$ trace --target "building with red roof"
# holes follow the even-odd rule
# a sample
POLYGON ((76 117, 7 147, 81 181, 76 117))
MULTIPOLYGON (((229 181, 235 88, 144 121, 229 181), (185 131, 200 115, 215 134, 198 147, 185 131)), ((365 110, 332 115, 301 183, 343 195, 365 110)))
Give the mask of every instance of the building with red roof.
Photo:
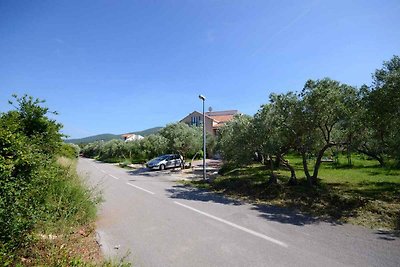
MULTIPOLYGON (((237 114, 239 114, 238 110, 228 110, 224 111, 213 111, 205 112, 205 123, 206 131, 214 135, 214 137, 217 133, 218 129, 224 125, 227 122, 233 119, 233 117, 237 114)), ((181 120, 180 122, 183 122, 189 125, 200 126, 202 123, 203 116, 202 112, 194 111, 181 120)))

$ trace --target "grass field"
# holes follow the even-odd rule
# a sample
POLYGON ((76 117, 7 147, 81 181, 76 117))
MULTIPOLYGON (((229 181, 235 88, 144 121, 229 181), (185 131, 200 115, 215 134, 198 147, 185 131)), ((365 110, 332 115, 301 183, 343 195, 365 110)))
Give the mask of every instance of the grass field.
MULTIPOLYGON (((226 171, 223 175, 217 177, 212 183, 191 182, 195 186, 217 191, 238 198, 244 198, 253 201, 294 208, 318 217, 322 220, 333 220, 339 222, 347 222, 374 228, 384 228, 398 231, 400 227, 400 169, 384 168, 379 167, 376 161, 368 160, 356 155, 352 157, 352 166, 347 166, 347 160, 344 156, 339 158, 339 163, 327 162, 322 164, 319 174, 320 182, 318 186, 311 188, 307 186, 300 158, 292 155, 287 158, 295 168, 300 185, 294 186, 286 185, 290 175, 289 170, 279 169, 275 171, 280 180, 278 185, 266 186, 271 171, 261 165, 257 164, 242 168, 237 168, 226 171)), ((311 166, 313 162, 309 161, 311 166)))

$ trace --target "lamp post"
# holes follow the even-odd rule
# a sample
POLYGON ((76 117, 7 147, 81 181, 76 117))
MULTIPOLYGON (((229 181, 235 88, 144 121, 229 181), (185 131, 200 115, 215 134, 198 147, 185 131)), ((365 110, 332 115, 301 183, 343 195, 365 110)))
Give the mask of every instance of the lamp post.
POLYGON ((205 119, 205 108, 204 110, 205 104, 205 96, 201 95, 199 95, 199 98, 202 100, 203 104, 203 120, 202 124, 203 128, 203 180, 206 180, 206 136, 205 119))

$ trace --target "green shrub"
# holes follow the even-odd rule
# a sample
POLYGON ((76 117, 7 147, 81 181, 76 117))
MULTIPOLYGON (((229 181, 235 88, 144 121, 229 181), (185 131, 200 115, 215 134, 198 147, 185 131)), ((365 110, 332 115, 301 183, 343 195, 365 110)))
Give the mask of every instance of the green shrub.
POLYGON ((0 115, 0 251, 0 266, 15 265, 15 261, 23 250, 30 247, 35 241, 34 232, 40 230, 56 227, 59 229, 61 225, 77 225, 86 223, 94 218, 96 211, 95 205, 98 199, 93 197, 93 193, 84 186, 75 172, 75 165, 67 158, 57 161, 57 154, 61 154, 71 158, 76 156, 77 152, 74 147, 62 143, 60 131, 61 125, 47 117, 48 109, 39 105, 44 102, 27 96, 20 98, 15 97, 17 104, 17 109, 0 115))
POLYGON ((88 189, 77 174, 75 161, 65 158, 59 158, 56 164, 52 166, 47 171, 49 174, 47 181, 45 201, 45 213, 48 217, 48 222, 51 223, 58 224, 61 222, 72 225, 77 225, 86 224, 96 217, 96 208, 95 204, 100 200, 90 189, 88 189))
POLYGON ((70 158, 76 158, 78 157, 80 152, 80 148, 78 145, 72 144, 63 143, 60 147, 58 153, 56 153, 60 156, 70 158))

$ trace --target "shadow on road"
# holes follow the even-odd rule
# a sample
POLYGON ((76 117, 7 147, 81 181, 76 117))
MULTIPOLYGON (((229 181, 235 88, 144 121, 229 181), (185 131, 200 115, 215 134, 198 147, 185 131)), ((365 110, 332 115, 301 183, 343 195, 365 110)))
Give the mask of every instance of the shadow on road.
POLYGON ((135 176, 156 177, 169 175, 174 174, 178 174, 180 173, 180 169, 170 169, 161 171, 157 170, 153 170, 146 168, 138 168, 140 169, 136 169, 127 171, 128 174, 134 176, 135 176))
POLYGON ((181 185, 176 185, 171 188, 166 190, 170 198, 179 199, 191 200, 207 202, 212 202, 229 205, 242 205, 243 203, 239 201, 235 200, 229 199, 218 194, 209 192, 205 190, 194 188, 189 186, 181 185))
POLYGON ((394 241, 398 239, 399 239, 400 233, 400 232, 396 231, 378 230, 375 233, 379 238, 380 239, 388 241, 394 241))
MULTIPOLYGON (((251 205, 251 209, 259 212, 259 216, 269 221, 273 221, 285 224, 290 224, 298 226, 303 226, 309 224, 313 224, 320 223, 321 219, 312 217, 286 208, 282 208, 268 205, 251 205)), ((175 199, 183 199, 188 200, 208 202, 212 202, 229 205, 242 205, 246 203, 236 200, 230 199, 222 195, 204 190, 196 188, 186 185, 176 185, 171 188, 166 190, 169 197, 175 199)), ((339 223, 333 222, 329 222, 333 225, 337 225, 339 223)))
POLYGON ((140 169, 136 169, 127 171, 128 174, 133 175, 141 175, 150 176, 151 172, 149 169, 145 168, 138 168, 140 169))
MULTIPOLYGON (((285 224, 290 224, 298 226, 303 226, 309 224, 314 224, 320 222, 321 220, 317 218, 297 212, 293 210, 267 205, 254 205, 252 209, 257 211, 261 214, 259 216, 266 219, 270 221, 274 221, 279 222, 285 224)), ((338 224, 330 222, 333 224, 338 224)))

